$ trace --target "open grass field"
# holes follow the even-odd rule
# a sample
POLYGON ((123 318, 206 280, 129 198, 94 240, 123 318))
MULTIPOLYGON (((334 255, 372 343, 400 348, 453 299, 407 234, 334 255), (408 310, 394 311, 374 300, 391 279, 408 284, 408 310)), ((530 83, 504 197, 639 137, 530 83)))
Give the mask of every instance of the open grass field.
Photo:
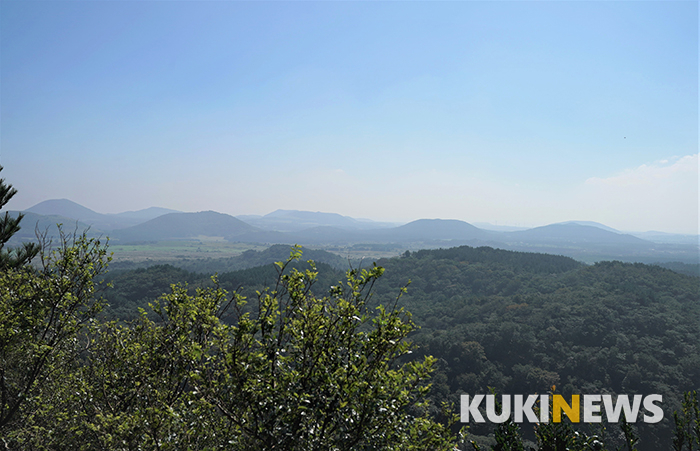
POLYGON ((212 240, 208 239, 196 241, 167 241, 137 244, 128 244, 124 245, 116 244, 110 245, 109 249, 113 254, 113 261, 117 262, 124 261, 140 262, 148 260, 153 261, 169 261, 181 259, 189 259, 212 258, 212 259, 233 257, 239 255, 247 250, 261 251, 270 246, 260 244, 238 243, 232 243, 222 240, 212 240))

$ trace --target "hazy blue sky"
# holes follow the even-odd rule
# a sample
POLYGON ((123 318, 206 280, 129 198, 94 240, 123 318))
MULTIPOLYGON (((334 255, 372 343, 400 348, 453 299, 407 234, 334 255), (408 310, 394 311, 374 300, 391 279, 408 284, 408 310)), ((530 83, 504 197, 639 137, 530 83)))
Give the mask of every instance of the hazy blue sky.
POLYGON ((698 1, 281 2, 177 1, 0 1, 0 163, 6 168, 1 174, 20 191, 7 207, 20 210, 50 198, 68 198, 104 214, 160 206, 187 211, 212 210, 233 214, 266 214, 278 208, 323 211, 381 220, 408 221, 420 218, 448 218, 513 225, 539 225, 568 220, 595 220, 619 229, 698 233, 698 1))

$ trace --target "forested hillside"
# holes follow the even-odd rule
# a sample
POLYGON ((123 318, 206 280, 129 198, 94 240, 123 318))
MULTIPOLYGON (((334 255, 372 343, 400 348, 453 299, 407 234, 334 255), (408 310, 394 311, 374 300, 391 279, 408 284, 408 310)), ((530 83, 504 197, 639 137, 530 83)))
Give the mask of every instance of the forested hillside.
MULTIPOLYGON (((638 424, 641 441, 640 449, 651 450, 667 449, 671 439, 674 410, 679 410, 683 392, 700 388, 700 280, 655 266, 609 262, 585 266, 565 257, 462 247, 453 249, 417 252, 400 258, 377 262, 386 268, 386 275, 377 285, 377 302, 387 302, 398 287, 412 280, 402 304, 414 314, 414 320, 423 328, 411 337, 419 347, 419 354, 431 354, 439 358, 440 368, 434 379, 433 399, 458 401, 458 395, 464 393, 487 393, 490 386, 500 393, 544 393, 553 385, 566 396, 572 393, 662 394, 664 398, 665 420, 657 425, 638 424)), ((488 428, 473 428, 472 433, 485 434, 488 428)))
MULTIPOLYGON (((663 394, 665 418, 661 424, 636 424, 641 437, 640 450, 667 449, 672 438, 673 411, 680 409, 683 392, 700 388, 700 279, 675 273, 657 266, 608 262, 587 266, 567 257, 463 246, 458 248, 406 252, 400 257, 376 262, 387 270, 376 284, 370 305, 392 305, 401 287, 410 281, 407 292, 400 300, 400 305, 413 314, 413 320, 421 329, 409 336, 417 347, 413 357, 432 355, 438 359, 438 368, 433 377, 431 396, 434 407, 445 401, 458 403, 460 393, 487 393, 490 386, 500 393, 545 393, 554 385, 559 393, 663 394)), ((210 283, 207 277, 166 266, 113 274, 114 288, 107 292, 111 314, 126 318, 160 291, 167 291, 169 283, 188 281, 192 288, 210 283)), ((276 272, 272 265, 218 275, 221 285, 229 290, 242 289, 248 296, 275 280, 276 272)), ((320 264, 320 277, 313 291, 320 294, 343 277, 342 271, 320 264)), ((492 426, 472 426, 470 432, 476 436, 489 435, 492 426)), ((523 426, 523 435, 532 439, 531 427, 523 426)))
MULTIPOLYGON (((140 315, 139 308, 148 309, 148 304, 163 294, 171 291, 171 285, 178 284, 187 288, 190 293, 194 294, 198 288, 212 287, 213 283, 210 274, 191 272, 169 265, 157 265, 147 268, 113 271, 107 274, 103 280, 110 281, 111 287, 105 289, 103 293, 109 305, 102 314, 107 318, 127 321, 135 319, 140 315)), ((270 264, 219 274, 217 278, 220 287, 232 293, 237 292, 249 299, 256 299, 256 291, 274 287, 279 275, 274 264, 270 264)), ((314 263, 319 271, 319 277, 314 289, 321 296, 327 292, 329 287, 345 274, 324 263, 314 263)), ((308 262, 295 262, 289 266, 300 270, 310 269, 308 262)))

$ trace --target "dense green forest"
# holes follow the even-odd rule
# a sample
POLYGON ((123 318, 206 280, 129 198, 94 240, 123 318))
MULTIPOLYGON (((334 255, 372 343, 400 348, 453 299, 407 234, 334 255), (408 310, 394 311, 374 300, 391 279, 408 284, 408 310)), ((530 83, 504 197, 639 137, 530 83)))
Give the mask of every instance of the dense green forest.
MULTIPOLYGON (((285 261, 214 275, 164 265, 106 272, 110 258, 105 244, 84 234, 60 234, 60 238, 10 249, 6 246, 22 219, 0 217, 0 420, 0 441, 5 449, 162 450, 196 449, 381 450, 491 449, 496 450, 693 450, 700 446, 700 412, 696 394, 700 384, 700 279, 657 266, 611 261, 588 266, 563 256, 468 247, 418 251, 343 271, 336 265, 302 260, 302 249, 294 245, 285 261), (658 423, 581 425, 569 423, 517 424, 459 424, 456 414, 461 394, 662 394, 664 419, 658 423)), ((270 251, 248 253, 242 261, 266 260, 282 251, 278 246, 270 251)), ((0 179, 0 208, 16 193, 0 179)))
POLYGON ((695 276, 700 277, 700 263, 691 264, 679 262, 667 262, 665 263, 657 263, 657 265, 665 268, 670 269, 677 273, 695 276))
MULTIPOLYGON (((462 246, 457 248, 406 252, 401 257, 377 261, 387 272, 375 283, 371 306, 393 304, 399 290, 409 282, 408 289, 399 301, 420 328, 409 335, 416 347, 412 359, 431 355, 437 359, 430 397, 434 410, 444 402, 458 405, 460 393, 487 393, 490 387, 501 393, 545 393, 554 385, 559 393, 663 394, 665 415, 662 424, 635 424, 635 431, 640 437, 639 450, 667 449, 673 437, 673 411, 681 409, 683 392, 700 389, 700 280, 657 266, 611 262, 585 265, 567 257, 462 246)), ((170 283, 187 282, 192 290, 210 283, 208 275, 186 272, 168 265, 108 274, 114 287, 104 292, 111 306, 104 312, 112 317, 132 318, 138 307, 143 307, 161 292, 168 291, 170 283)), ((277 273, 273 264, 219 275, 220 286, 249 296, 274 282, 277 273)), ((319 263, 319 279, 313 289, 321 294, 344 277, 343 271, 319 263)), ((480 443, 493 444, 492 425, 471 425, 469 435, 480 443)), ((526 440, 537 441, 532 428, 525 425, 522 432, 526 440)), ((621 446, 620 438, 613 433, 609 441, 621 446)))
MULTIPOLYGON (((411 279, 410 287, 402 302, 422 328, 410 337, 418 346, 418 355, 429 354, 439 358, 439 369, 433 379, 433 401, 456 401, 460 393, 488 393, 488 386, 501 393, 544 393, 554 384, 563 395, 575 393, 660 394, 664 396, 665 419, 657 425, 637 424, 641 449, 651 450, 668 449, 673 431, 673 410, 680 410, 683 393, 700 388, 700 279, 679 274, 657 266, 609 262, 586 266, 566 257, 520 253, 481 248, 460 247, 446 250, 422 251, 378 263, 386 268, 386 276, 377 285, 377 302, 386 302, 394 289, 411 279)), ((471 433, 486 434, 486 428, 472 427, 471 433)))

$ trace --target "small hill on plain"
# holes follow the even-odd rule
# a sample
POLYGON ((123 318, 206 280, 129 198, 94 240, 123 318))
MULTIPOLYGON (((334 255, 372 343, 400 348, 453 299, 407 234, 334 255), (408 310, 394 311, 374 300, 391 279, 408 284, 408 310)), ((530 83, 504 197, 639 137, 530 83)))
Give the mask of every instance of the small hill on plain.
POLYGON ((392 240, 397 241, 424 241, 447 240, 480 240, 492 238, 495 234, 491 232, 480 229, 466 222, 458 220, 432 219, 420 219, 395 228, 384 230, 375 235, 388 237, 392 240))
POLYGON ((575 222, 569 223, 553 224, 534 228, 523 231, 508 232, 506 236, 512 239, 533 242, 540 242, 544 241, 552 243, 579 243, 629 245, 648 246, 652 244, 642 239, 629 235, 604 229, 598 226, 589 225, 585 225, 575 222))
MULTIPOLYGON (((237 256, 224 259, 215 259, 180 262, 173 263, 173 265, 192 272, 196 272, 210 275, 214 273, 222 273, 267 265, 271 265, 276 262, 286 261, 289 257, 291 248, 289 245, 281 244, 276 244, 262 251, 248 250, 237 256)), ((336 269, 345 270, 349 269, 350 265, 347 259, 335 254, 323 250, 319 250, 304 248, 302 261, 313 260, 314 262, 327 264, 336 269)))

